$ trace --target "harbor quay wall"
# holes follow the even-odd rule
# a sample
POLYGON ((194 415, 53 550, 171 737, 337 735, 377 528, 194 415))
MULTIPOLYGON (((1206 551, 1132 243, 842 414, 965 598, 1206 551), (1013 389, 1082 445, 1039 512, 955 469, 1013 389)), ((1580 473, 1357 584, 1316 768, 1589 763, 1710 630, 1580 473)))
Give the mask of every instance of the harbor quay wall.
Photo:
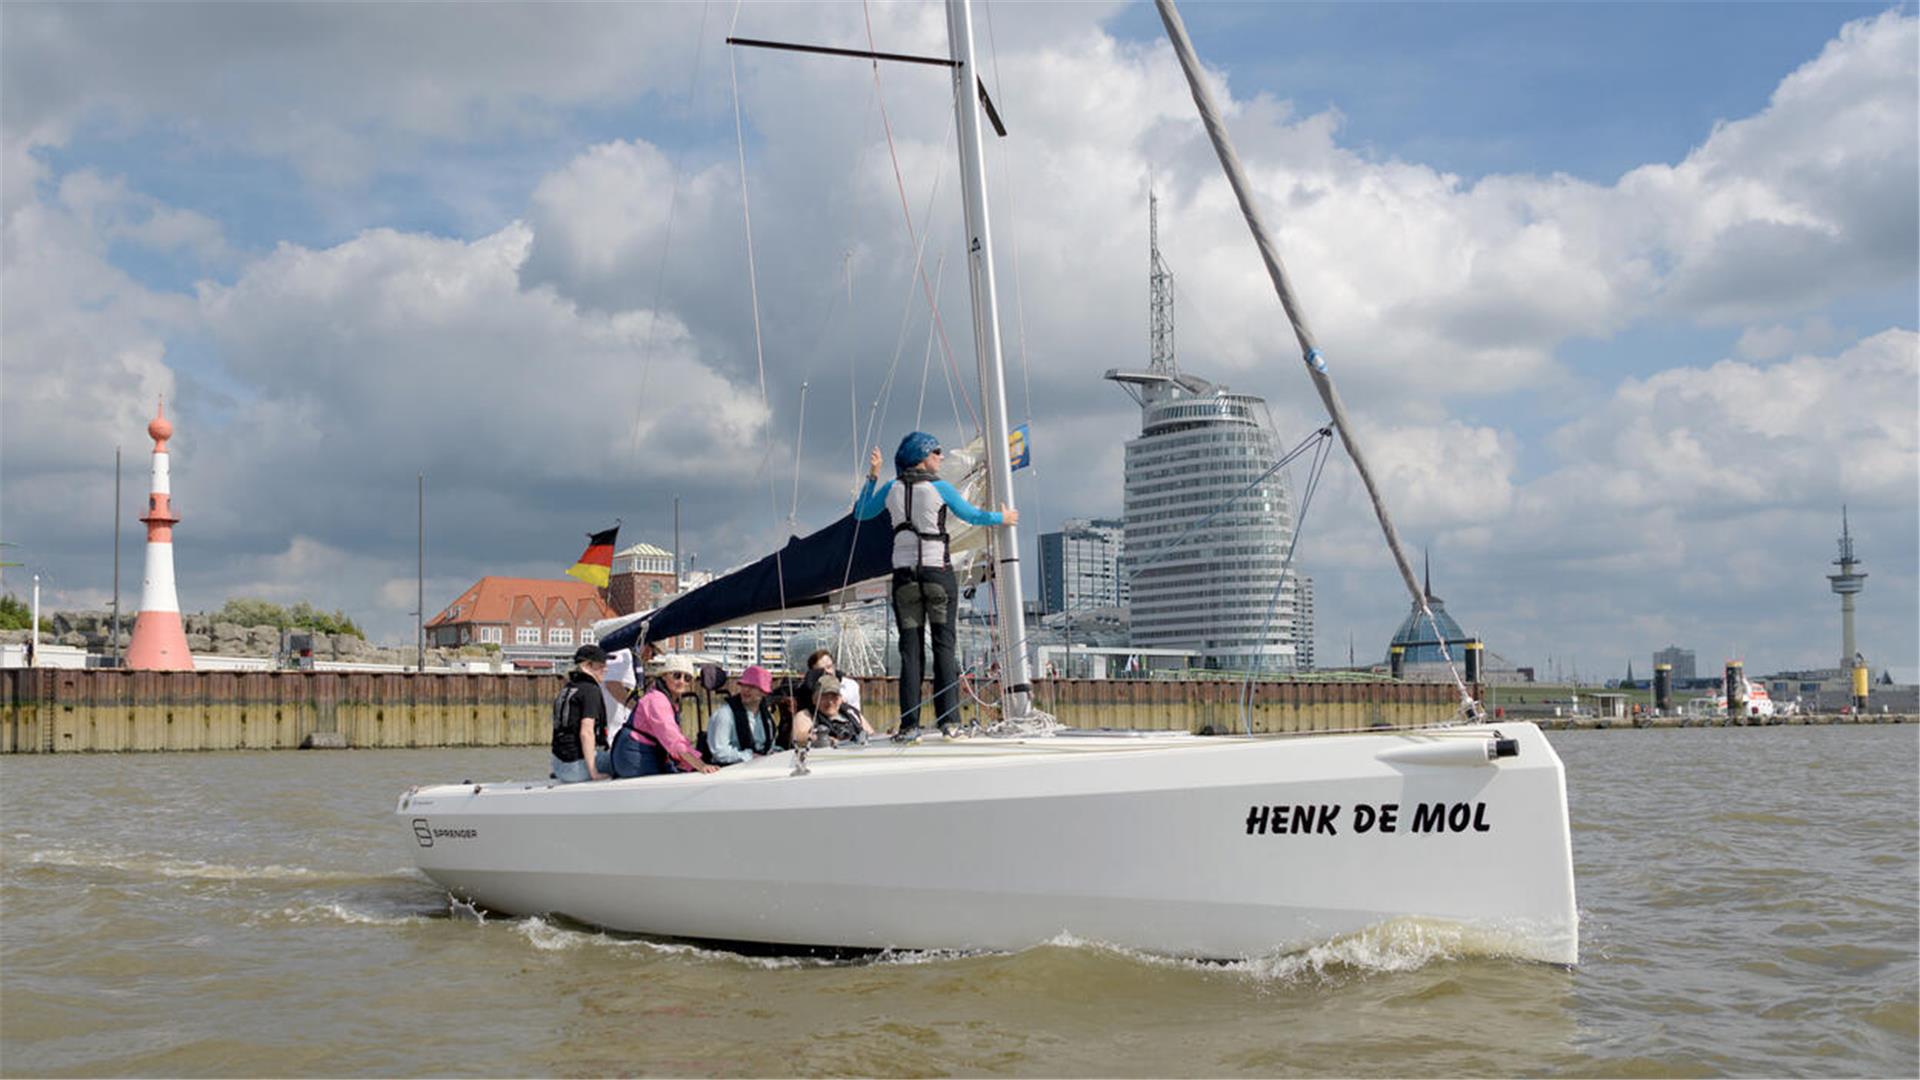
MULTIPOLYGON (((91 669, 0 669, 0 753, 291 749, 308 745, 367 748, 458 746, 542 746, 550 741, 551 703, 561 684, 559 676, 479 673, 251 672, 149 672, 91 669)), ((1243 730, 1239 681, 1035 680, 1034 703, 1071 727, 1234 733, 1243 730)), ((1256 733, 1331 731, 1437 723, 1453 717, 1457 698, 1448 683, 1257 681, 1253 686, 1252 727, 1256 733)), ((1910 716, 1867 713, 1856 716, 1810 715, 1764 718, 1530 718, 1549 729, 1913 722, 1910 716)), ((897 679, 859 679, 865 714, 879 731, 898 721, 897 679)), ((681 715, 690 737, 704 708, 691 701, 681 715)), ((963 694, 963 709, 970 720, 984 715, 981 706, 963 694)))
MULTIPOLYGON (((558 675, 272 671, 147 672, 104 669, 0 669, 0 753, 290 749, 308 745, 357 747, 538 746, 550 741, 551 703, 562 683, 558 675)), ((1071 727, 1230 732, 1243 730, 1238 681, 1057 680, 1035 680, 1034 703, 1071 727)), ((1455 713, 1455 690, 1446 684, 1278 681, 1253 684, 1252 726, 1255 732, 1306 732, 1443 722, 1455 713)), ((889 730, 898 719, 897 679, 859 679, 864 713, 877 730, 889 730)), ((683 727, 692 733, 704 708, 690 703, 682 712, 683 727)), ((970 720, 984 715, 982 706, 963 694, 963 710, 970 720)))

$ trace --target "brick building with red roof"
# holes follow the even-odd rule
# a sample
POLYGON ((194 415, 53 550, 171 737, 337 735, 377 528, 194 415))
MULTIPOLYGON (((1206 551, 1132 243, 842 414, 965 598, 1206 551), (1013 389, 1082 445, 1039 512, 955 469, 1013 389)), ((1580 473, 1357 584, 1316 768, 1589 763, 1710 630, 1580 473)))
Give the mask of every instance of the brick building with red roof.
POLYGON ((430 644, 440 648, 479 644, 499 646, 506 658, 567 659, 578 644, 593 641, 592 625, 614 614, 594 585, 573 579, 534 579, 488 576, 480 579, 425 625, 430 644))

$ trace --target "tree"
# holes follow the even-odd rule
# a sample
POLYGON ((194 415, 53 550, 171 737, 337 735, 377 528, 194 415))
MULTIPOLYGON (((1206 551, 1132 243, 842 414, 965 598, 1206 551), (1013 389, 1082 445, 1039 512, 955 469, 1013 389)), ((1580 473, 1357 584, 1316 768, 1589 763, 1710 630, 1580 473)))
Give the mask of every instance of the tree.
POLYGON ((246 626, 270 625, 282 630, 307 630, 334 635, 342 635, 365 638, 365 634, 350 617, 340 610, 329 613, 317 610, 309 602, 301 601, 287 608, 262 599, 250 598, 233 598, 212 616, 216 621, 237 623, 246 626))
POLYGON ((0 595, 0 630, 14 630, 29 629, 31 625, 31 610, 29 605, 10 594, 0 595))

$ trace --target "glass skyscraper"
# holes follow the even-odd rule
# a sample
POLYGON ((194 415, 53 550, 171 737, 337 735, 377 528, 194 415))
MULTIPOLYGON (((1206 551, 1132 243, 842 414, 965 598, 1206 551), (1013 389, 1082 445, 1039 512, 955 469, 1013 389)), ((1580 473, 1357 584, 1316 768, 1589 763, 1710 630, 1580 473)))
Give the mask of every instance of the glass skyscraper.
POLYGON ((1301 620, 1298 565, 1275 597, 1294 526, 1290 495, 1281 473, 1254 483, 1279 457, 1277 441, 1264 401, 1171 369, 1144 372, 1108 371, 1106 378, 1122 385, 1141 407, 1142 432, 1125 444, 1125 572, 1131 586, 1131 635, 1133 644, 1148 648, 1187 648, 1200 653, 1205 667, 1230 670, 1291 671, 1301 666, 1297 643, 1312 632, 1301 620))

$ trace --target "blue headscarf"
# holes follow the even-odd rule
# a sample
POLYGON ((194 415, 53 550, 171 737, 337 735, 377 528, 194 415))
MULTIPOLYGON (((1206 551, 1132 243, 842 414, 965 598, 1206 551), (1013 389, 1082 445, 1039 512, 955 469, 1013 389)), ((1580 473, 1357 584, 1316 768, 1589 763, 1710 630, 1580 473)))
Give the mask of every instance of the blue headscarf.
POLYGON ((914 431, 905 436, 900 443, 894 457, 896 470, 903 473, 921 464, 933 453, 941 449, 939 442, 933 435, 920 431, 914 431))

